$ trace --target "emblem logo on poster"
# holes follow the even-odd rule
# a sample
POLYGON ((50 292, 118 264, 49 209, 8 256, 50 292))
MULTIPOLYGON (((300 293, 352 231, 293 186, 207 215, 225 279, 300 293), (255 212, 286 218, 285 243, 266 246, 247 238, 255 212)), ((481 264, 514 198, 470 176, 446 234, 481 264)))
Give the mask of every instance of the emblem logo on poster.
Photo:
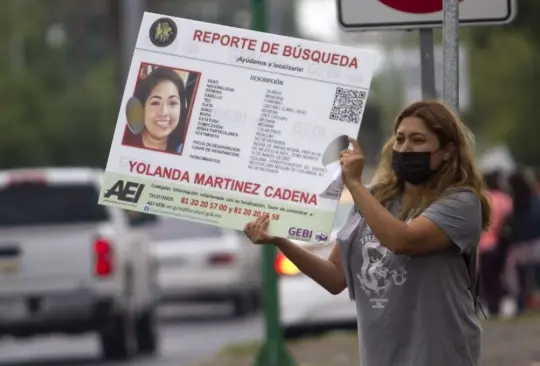
POLYGON ((315 240, 319 243, 324 243, 328 241, 328 235, 326 233, 322 232, 317 232, 315 235, 315 240))
POLYGON ((177 36, 177 27, 174 21, 168 18, 160 18, 154 22, 150 28, 149 35, 152 44, 158 47, 167 47, 173 43, 177 36))
POLYGON ((131 203, 138 203, 140 197, 142 193, 145 186, 146 185, 142 184, 126 181, 128 182, 124 182, 123 180, 119 180, 104 194, 104 198, 109 198, 112 196, 116 196, 119 201, 131 203))

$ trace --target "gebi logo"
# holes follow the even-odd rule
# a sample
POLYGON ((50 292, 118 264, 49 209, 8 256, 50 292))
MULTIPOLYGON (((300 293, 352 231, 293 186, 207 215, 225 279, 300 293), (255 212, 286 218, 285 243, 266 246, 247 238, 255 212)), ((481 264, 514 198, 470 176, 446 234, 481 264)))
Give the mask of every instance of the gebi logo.
POLYGON ((177 36, 177 27, 174 21, 168 18, 160 18, 154 22, 150 28, 150 34, 149 32, 150 39, 153 44, 158 47, 167 47, 173 43, 177 36))
POLYGON ((144 184, 141 184, 127 181, 119 180, 104 194, 104 198, 109 198, 114 195, 119 201, 131 203, 137 203, 142 193, 145 186, 144 184))

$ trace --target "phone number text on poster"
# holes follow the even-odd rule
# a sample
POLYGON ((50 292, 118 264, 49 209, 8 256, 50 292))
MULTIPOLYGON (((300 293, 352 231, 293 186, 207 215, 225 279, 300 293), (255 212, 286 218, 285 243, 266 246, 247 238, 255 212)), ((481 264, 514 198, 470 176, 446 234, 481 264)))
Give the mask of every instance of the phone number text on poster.
MULTIPOLYGON (((234 205, 211 202, 192 198, 183 197, 179 200, 182 205, 216 211, 226 214, 259 217, 266 213, 270 215, 270 219, 276 221, 280 220, 280 215, 276 213, 272 213, 268 212, 235 206, 234 205)), ((180 207, 160 202, 148 201, 147 205, 151 207, 158 207, 173 211, 185 211, 187 207, 180 207)), ((222 216, 220 215, 215 213, 215 216, 222 216)))

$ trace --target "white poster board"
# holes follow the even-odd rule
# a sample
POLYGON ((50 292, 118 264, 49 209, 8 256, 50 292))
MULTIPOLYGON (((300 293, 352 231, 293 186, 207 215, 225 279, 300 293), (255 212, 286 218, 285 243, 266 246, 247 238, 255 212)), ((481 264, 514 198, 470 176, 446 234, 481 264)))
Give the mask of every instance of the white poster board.
POLYGON ((100 204, 241 230, 248 223, 266 211, 271 217, 270 234, 306 241, 325 242, 332 228, 341 188, 339 184, 328 191, 339 167, 339 152, 348 146, 345 136, 357 136, 378 56, 371 51, 326 44, 149 13, 144 13, 118 117, 99 200, 100 204))

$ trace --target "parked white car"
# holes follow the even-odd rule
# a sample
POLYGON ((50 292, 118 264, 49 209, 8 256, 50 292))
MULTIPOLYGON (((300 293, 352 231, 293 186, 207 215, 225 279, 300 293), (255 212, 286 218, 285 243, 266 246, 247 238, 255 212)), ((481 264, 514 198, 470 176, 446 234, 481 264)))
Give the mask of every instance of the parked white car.
POLYGON ((159 264, 158 279, 162 303, 181 302, 213 302, 228 301, 232 303, 235 316, 243 316, 258 309, 261 281, 260 269, 261 253, 260 247, 248 241, 243 232, 180 220, 160 217, 157 224, 148 228, 147 233, 153 242, 154 254, 159 264))
MULTIPOLYGON (((297 267, 279 251, 275 263, 275 268, 279 276, 280 318, 281 324, 285 337, 289 338, 301 336, 306 333, 337 329, 355 329, 357 322, 355 305, 349 298, 347 289, 336 296, 329 293, 314 281, 300 272, 297 267)), ((348 191, 344 191, 336 216, 332 233, 326 244, 319 244, 294 241, 303 247, 324 258, 328 258, 335 240, 337 231, 343 226, 353 205, 353 201, 348 191)))
POLYGON ((158 344, 155 312, 157 301, 157 287, 155 283, 155 266, 152 262, 147 238, 137 227, 153 220, 153 216, 131 212, 129 217, 124 210, 97 205, 103 171, 83 168, 49 168, 41 169, 0 171, 0 336, 26 337, 54 333, 76 334, 88 332, 98 332, 104 357, 108 359, 126 359, 138 353, 155 354, 158 344))

